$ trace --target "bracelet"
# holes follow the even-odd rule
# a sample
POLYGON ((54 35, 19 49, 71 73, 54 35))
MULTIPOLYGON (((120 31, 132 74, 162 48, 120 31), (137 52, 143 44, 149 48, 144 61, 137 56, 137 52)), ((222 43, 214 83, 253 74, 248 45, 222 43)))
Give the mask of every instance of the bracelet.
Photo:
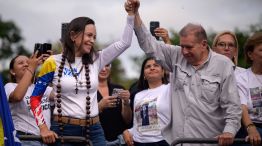
POLYGON ((35 74, 28 68, 25 69, 27 70, 33 75, 35 74))
POLYGON ((252 127, 254 126, 255 128, 255 124, 251 123, 247 125, 246 129, 247 131, 252 127))

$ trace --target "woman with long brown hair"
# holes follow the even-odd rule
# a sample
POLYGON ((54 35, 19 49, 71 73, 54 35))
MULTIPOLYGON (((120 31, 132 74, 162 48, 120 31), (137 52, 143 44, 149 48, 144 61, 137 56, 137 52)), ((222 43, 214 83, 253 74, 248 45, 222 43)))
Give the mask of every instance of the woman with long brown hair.
MULTIPOLYGON (((128 48, 131 44, 134 22, 134 12, 128 11, 127 21, 124 32, 119 41, 115 42, 101 51, 97 52, 95 51, 94 47, 97 35, 96 32, 95 22, 91 19, 87 17, 80 17, 73 19, 69 24, 64 40, 63 54, 54 55, 47 59, 45 63, 44 63, 40 72, 38 81, 31 97, 31 104, 38 126, 39 126, 42 138, 45 143, 54 143, 57 137, 56 134, 62 137, 61 143, 64 143, 63 136, 81 136, 86 138, 86 142, 79 144, 70 144, 73 145, 88 145, 92 142, 94 146, 101 146, 106 145, 103 130, 99 121, 99 115, 97 97, 98 74, 103 67, 108 64, 128 48), (40 106, 40 100, 42 94, 49 83, 52 83, 55 91, 56 91, 56 100, 53 119, 51 129, 48 129, 45 123, 40 106)), ((56 141, 56 145, 60 145, 60 143, 56 141)))

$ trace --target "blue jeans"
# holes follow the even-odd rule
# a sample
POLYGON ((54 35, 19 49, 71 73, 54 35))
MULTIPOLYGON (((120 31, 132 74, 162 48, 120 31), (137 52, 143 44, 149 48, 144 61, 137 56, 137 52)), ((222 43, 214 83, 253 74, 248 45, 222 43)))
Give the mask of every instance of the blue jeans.
POLYGON ((109 141, 105 142, 107 143, 107 146, 120 146, 121 144, 120 145, 120 141, 121 140, 117 139, 113 141, 109 141))
MULTIPOLYGON (((64 137, 65 136, 78 136, 85 137, 85 134, 86 130, 85 126, 81 126, 68 124, 66 124, 62 127, 64 128, 63 133, 60 132, 58 122, 52 121, 51 126, 51 130, 55 132, 60 136, 62 133, 64 137)), ((92 142, 93 146, 106 146, 106 142, 103 130, 100 123, 98 123, 89 127, 90 131, 89 135, 90 137, 90 141, 92 142)), ((64 146, 86 146, 86 144, 85 143, 81 143, 77 142, 79 143, 64 143, 64 146)), ((49 145, 52 146, 60 146, 62 145, 58 139, 55 144, 49 145)))
POLYGON ((47 145, 42 143, 38 141, 21 141, 21 145, 24 146, 47 146, 47 145))
POLYGON ((165 140, 161 140, 163 141, 149 143, 144 143, 134 142, 134 145, 137 146, 169 146, 169 145, 165 140))

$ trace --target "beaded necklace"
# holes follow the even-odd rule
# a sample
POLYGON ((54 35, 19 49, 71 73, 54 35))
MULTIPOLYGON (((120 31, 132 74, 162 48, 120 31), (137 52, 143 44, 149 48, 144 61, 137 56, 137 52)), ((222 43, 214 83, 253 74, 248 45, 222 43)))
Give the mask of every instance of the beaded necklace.
MULTIPOLYGON (((62 122, 62 116, 61 101, 62 103, 61 94, 61 79, 65 63, 66 59, 66 57, 63 53, 61 63, 58 70, 58 82, 56 88, 57 86, 57 93, 56 97, 57 99, 56 104, 58 115, 59 131, 60 129, 61 135, 61 141, 62 145, 64 142, 63 135, 64 125, 62 122)), ((90 79, 89 72, 90 72, 89 68, 89 64, 84 64, 85 69, 86 85, 87 90, 86 105, 86 136, 85 134, 86 142, 87 146, 91 146, 92 144, 90 140, 90 136, 89 135, 90 131, 89 127, 90 123, 90 100, 89 91, 91 87, 90 83, 90 79)), ((74 73, 70 64, 69 62, 69 65, 74 76, 77 81, 77 77, 74 73)), ((76 95, 78 90, 77 86, 77 82, 76 84, 76 95)), ((79 73, 83 70, 81 69, 79 73)), ((82 67, 83 69, 83 66, 82 67)))

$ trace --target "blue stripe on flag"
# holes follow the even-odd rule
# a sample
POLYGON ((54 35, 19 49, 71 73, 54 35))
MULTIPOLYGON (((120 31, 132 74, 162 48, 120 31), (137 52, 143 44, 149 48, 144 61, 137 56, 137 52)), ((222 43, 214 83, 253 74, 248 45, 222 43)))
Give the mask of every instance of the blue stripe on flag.
POLYGON ((4 139, 5 146, 21 146, 21 144, 18 138, 15 130, 14 127, 10 111, 9 106, 6 95, 5 91, 1 74, 0 75, 0 115, 2 120, 2 124, 3 124, 5 140, 4 139))

